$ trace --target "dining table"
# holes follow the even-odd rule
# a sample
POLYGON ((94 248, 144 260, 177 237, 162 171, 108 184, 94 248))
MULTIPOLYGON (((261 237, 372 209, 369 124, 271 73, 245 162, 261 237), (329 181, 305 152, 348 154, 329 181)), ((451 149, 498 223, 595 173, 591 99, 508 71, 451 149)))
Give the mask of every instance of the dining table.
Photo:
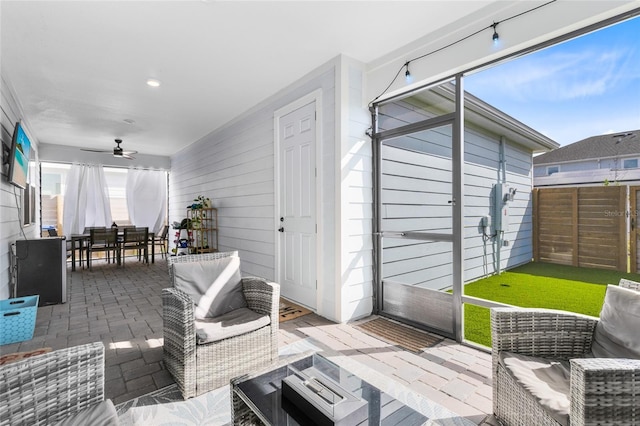
MULTIPOLYGON (((76 271, 76 249, 79 253, 78 258, 78 263, 80 267, 83 267, 83 254, 85 246, 90 239, 90 233, 84 233, 82 234, 73 234, 70 236, 72 249, 71 254, 72 271, 76 271)), ((124 229, 118 229, 118 245, 124 240, 124 229)), ((151 262, 155 263, 155 244, 149 244, 151 247, 151 262)), ((154 232, 148 232, 148 240, 153 241, 155 234, 154 232)))

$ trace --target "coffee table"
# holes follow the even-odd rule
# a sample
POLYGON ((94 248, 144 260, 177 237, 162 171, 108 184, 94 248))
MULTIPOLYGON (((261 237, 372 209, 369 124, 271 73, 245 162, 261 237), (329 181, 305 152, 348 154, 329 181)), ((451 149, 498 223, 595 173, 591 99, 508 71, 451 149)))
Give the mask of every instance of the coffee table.
POLYGON ((371 425, 423 425, 430 419, 414 410, 319 354, 315 353, 307 353, 281 362, 257 373, 236 378, 231 381, 232 419, 234 425, 307 425, 321 423, 316 416, 314 421, 308 417, 309 411, 299 409, 282 396, 282 383, 285 378, 301 374, 298 372, 310 369, 320 372, 340 387, 367 402, 368 418, 360 423, 371 425))

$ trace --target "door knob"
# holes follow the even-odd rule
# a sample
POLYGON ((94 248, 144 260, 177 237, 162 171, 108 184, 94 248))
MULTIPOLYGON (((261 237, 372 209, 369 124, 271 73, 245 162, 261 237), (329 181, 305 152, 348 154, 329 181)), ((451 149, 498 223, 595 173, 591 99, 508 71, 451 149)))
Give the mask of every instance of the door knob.
POLYGON ((281 227, 277 230, 280 232, 284 232, 284 227, 281 227))

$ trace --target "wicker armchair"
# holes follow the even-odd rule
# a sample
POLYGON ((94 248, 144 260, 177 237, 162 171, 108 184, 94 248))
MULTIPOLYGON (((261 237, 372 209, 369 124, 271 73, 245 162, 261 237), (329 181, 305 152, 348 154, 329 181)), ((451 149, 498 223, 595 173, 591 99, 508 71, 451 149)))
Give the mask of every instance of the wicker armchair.
MULTIPOLYGON (((571 426, 594 425, 640 425, 640 359, 589 358, 586 354, 590 353, 595 329, 600 319, 568 312, 539 309, 505 308, 491 308, 493 386, 493 407, 495 416, 506 425, 556 426, 560 424, 526 391, 518 383, 499 361, 502 352, 506 352, 561 361, 570 360, 570 407, 569 416, 571 426)), ((633 285, 621 282, 619 286, 633 289, 633 285)))
MULTIPOLYGON (((0 425, 37 425, 54 424, 75 415, 86 409, 99 407, 104 401, 104 345, 100 342, 59 350, 19 361, 0 367, 0 400, 2 404, 0 410, 0 425)), ((113 416, 103 424, 117 424, 115 409, 109 402, 113 416)))
MULTIPOLYGON (((268 325, 252 332, 206 344, 197 344, 194 322, 194 302, 188 294, 176 288, 163 289, 164 349, 164 364, 177 383, 185 399, 205 393, 229 383, 230 379, 268 365, 278 358, 278 318, 280 288, 278 284, 254 277, 242 277, 243 292, 249 309, 262 315, 269 315, 270 321, 268 325)), ((237 256, 237 252, 218 252, 206 254, 174 256, 168 258, 169 277, 173 284, 172 265, 179 262, 193 262, 211 260, 231 256, 237 256)))
POLYGON ((619 282, 619 286, 622 287, 631 289, 636 291, 640 291, 640 282, 637 282, 622 278, 619 282))

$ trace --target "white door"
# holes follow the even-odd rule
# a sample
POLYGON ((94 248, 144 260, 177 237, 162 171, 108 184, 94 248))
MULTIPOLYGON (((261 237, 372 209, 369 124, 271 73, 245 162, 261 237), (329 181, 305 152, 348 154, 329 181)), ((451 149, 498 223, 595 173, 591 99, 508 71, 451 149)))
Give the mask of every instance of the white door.
POLYGON ((283 116, 279 120, 279 136, 280 192, 279 219, 280 275, 281 293, 283 297, 311 308, 316 309, 316 176, 315 167, 316 161, 315 134, 315 101, 283 116))

